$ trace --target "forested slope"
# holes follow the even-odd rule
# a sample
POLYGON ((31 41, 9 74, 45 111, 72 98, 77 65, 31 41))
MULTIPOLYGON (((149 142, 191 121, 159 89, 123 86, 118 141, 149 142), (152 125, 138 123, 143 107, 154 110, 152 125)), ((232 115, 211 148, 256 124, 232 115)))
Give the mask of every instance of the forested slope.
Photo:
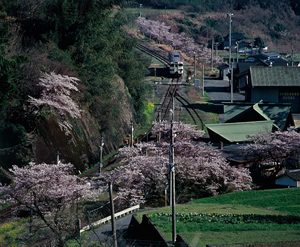
POLYGON ((133 49, 135 42, 124 34, 121 27, 125 21, 121 10, 118 6, 123 0, 111 0, 107 1, 95 0, 82 0, 78 1, 64 0, 39 0, 19 1, 3 0, 0 4, 0 98, 0 167, 9 168, 12 164, 23 165, 29 161, 44 162, 50 163, 55 161, 55 152, 60 151, 62 161, 74 163, 81 171, 85 164, 92 164, 98 160, 99 142, 100 133, 105 135, 105 152, 113 150, 121 144, 129 130, 130 121, 134 120, 138 123, 145 121, 144 109, 145 93, 145 87, 141 80, 147 70, 137 57, 133 49), (71 110, 66 105, 64 113, 58 113, 50 103, 38 104, 33 105, 29 100, 29 96, 39 99, 43 97, 43 89, 39 84, 43 73, 51 73, 78 78, 77 85, 78 91, 71 90, 70 95, 71 99, 80 107, 80 117, 73 118, 71 110), (58 124, 61 117, 71 129, 70 133, 66 133, 58 124))

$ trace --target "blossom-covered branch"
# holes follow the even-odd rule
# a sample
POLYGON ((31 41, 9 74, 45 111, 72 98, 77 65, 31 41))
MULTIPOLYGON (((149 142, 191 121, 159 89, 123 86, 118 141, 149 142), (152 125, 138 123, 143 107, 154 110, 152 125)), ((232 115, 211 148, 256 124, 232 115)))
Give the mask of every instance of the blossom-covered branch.
POLYGON ((70 229, 74 229, 74 224, 76 217, 73 211, 76 203, 89 199, 94 199, 104 191, 100 188, 94 190, 87 181, 74 175, 74 167, 71 163, 67 164, 59 163, 58 165, 41 163, 43 164, 38 164, 30 163, 29 165, 21 168, 17 166, 13 166, 10 170, 14 182, 10 185, 0 185, 0 193, 2 202, 10 202, 16 205, 17 210, 32 210, 33 214, 37 216, 52 232, 56 237, 59 243, 63 243, 65 237, 70 231, 70 229))
MULTIPOLYGON (((173 47, 176 49, 180 50, 188 56, 193 58, 196 53, 196 59, 200 61, 204 61, 208 62, 211 58, 211 50, 205 47, 201 47, 195 43, 194 39, 188 36, 184 33, 173 33, 169 30, 172 29, 163 22, 156 21, 144 18, 145 17, 140 17, 136 19, 136 24, 140 31, 140 32, 153 39, 161 43, 164 43, 173 47)), ((218 63, 221 62, 221 58, 215 55, 214 59, 214 63, 218 63)))
POLYGON ((79 79, 75 77, 70 77, 66 75, 62 75, 53 72, 49 73, 42 73, 38 86, 43 88, 40 98, 36 98, 29 96, 29 100, 28 100, 31 105, 35 106, 39 109, 42 107, 46 107, 48 110, 53 111, 58 114, 59 122, 60 127, 68 133, 72 127, 67 121, 65 114, 67 114, 73 118, 77 118, 81 116, 81 111, 78 104, 71 98, 71 91, 78 91, 77 84, 79 79))
MULTIPOLYGON (((221 194, 227 192, 235 190, 249 190, 251 185, 252 180, 249 171, 245 169, 239 169, 230 166, 226 160, 222 157, 219 151, 204 143, 198 140, 203 135, 203 131, 197 130, 195 126, 180 123, 173 126, 176 133, 174 146, 175 152, 176 174, 176 189, 178 198, 182 198, 181 202, 188 200, 187 195, 197 198, 204 196, 221 194)), ((123 166, 116 169, 107 174, 101 176, 97 179, 99 183, 107 181, 112 181, 115 185, 116 192, 122 200, 118 202, 127 206, 135 205, 139 203, 158 204, 163 202, 164 196, 165 185, 168 181, 170 168, 169 161, 169 154, 170 146, 169 141, 170 135, 170 125, 166 123, 154 123, 154 127, 151 134, 156 135, 161 132, 161 142, 152 142, 136 144, 134 147, 125 147, 120 150, 119 155, 127 159, 128 165, 123 166)))

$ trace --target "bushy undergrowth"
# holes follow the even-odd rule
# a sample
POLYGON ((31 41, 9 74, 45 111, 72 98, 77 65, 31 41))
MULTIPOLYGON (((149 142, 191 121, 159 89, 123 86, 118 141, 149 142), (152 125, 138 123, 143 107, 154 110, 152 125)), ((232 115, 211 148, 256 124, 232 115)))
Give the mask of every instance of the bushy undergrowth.
POLYGON ((23 220, 17 220, 19 221, 5 223, 0 226, 0 246, 20 246, 21 243, 23 243, 23 240, 19 237, 27 231, 29 230, 25 228, 26 219, 21 219, 23 220))

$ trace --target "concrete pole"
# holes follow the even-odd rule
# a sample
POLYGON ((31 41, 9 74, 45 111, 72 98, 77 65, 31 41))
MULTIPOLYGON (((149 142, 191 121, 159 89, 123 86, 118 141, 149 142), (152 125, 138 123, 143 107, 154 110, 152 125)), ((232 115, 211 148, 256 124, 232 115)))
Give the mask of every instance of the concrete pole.
POLYGON ((205 88, 204 81, 205 76, 204 71, 204 60, 202 63, 202 77, 203 91, 203 95, 204 97, 204 92, 205 88))
POLYGON ((113 183, 109 182, 109 193, 110 197, 111 211, 111 221, 113 237, 113 244, 114 242, 113 246, 116 247, 117 247, 117 241, 116 230, 115 221, 114 204, 113 199, 112 184, 113 183))
POLYGON ((133 147, 133 136, 134 126, 133 121, 131 121, 131 147, 133 147))
MULTIPOLYGON (((159 120, 158 118, 160 124, 161 122, 161 115, 162 109, 159 109, 158 112, 159 116, 158 114, 159 120)), ((158 142, 160 142, 161 138, 161 132, 159 132, 158 135, 158 142)))
POLYGON ((292 42, 291 49, 291 65, 293 68, 294 64, 293 58, 294 54, 293 44, 292 42))
POLYGON ((211 56, 211 71, 213 71, 213 58, 214 44, 214 36, 212 39, 212 43, 211 56))
POLYGON ((139 9, 140 7, 140 11, 139 15, 141 18, 142 14, 142 5, 144 4, 140 4, 139 9))
POLYGON ((196 52, 194 52, 194 82, 195 84, 196 74, 196 52))
POLYGON ((230 82, 231 88, 231 102, 233 102, 233 84, 232 77, 233 79, 232 75, 233 71, 231 60, 231 21, 232 23, 231 17, 234 15, 231 13, 226 14, 229 16, 229 69, 231 76, 230 82))
POLYGON ((33 195, 31 192, 31 199, 30 214, 30 221, 29 232, 31 236, 33 233, 33 208, 32 210, 33 204, 33 195))
POLYGON ((58 150, 56 153, 56 164, 57 166, 60 162, 59 155, 61 155, 61 152, 60 154, 58 150))
POLYGON ((99 155, 99 165, 98 167, 99 171, 99 175, 101 174, 102 164, 103 148, 104 143, 103 141, 104 137, 101 133, 100 143, 99 150, 100 148, 99 152, 100 150, 99 155))
POLYGON ((176 221, 175 202, 175 172, 174 153, 174 132, 173 128, 174 122, 174 95, 172 95, 172 108, 171 125, 171 129, 170 148, 170 190, 172 211, 172 241, 173 245, 175 244, 176 240, 176 221))
POLYGON ((239 42, 237 40, 236 45, 237 43, 236 53, 236 57, 237 63, 238 65, 238 55, 239 51, 238 53, 239 46, 239 42))

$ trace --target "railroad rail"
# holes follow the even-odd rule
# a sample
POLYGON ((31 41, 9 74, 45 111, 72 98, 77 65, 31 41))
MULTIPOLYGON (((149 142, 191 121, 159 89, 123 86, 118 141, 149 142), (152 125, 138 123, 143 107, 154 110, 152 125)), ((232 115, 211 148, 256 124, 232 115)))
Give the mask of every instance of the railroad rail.
POLYGON ((165 65, 169 67, 169 62, 168 58, 165 57, 161 55, 156 52, 155 52, 147 47, 140 44, 139 44, 135 46, 137 47, 135 48, 137 48, 142 51, 148 54, 164 63, 165 65))
POLYGON ((13 216, 15 216, 16 212, 15 211, 16 205, 13 205, 9 206, 6 208, 0 211, 0 224, 4 223, 7 220, 13 216))

